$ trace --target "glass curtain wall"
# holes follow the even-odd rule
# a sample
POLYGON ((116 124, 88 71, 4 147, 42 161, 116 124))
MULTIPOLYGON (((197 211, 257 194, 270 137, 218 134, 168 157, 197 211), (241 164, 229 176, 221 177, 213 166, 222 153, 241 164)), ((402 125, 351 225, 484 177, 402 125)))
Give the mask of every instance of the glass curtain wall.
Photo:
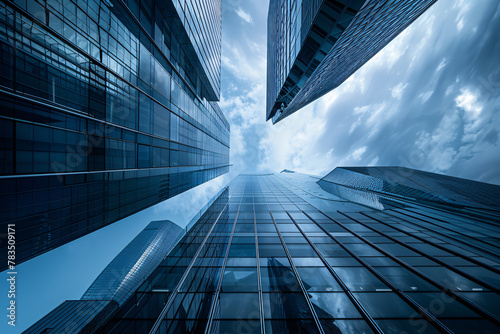
POLYGON ((498 301, 500 264, 499 247, 494 241, 500 233, 495 217, 476 219, 454 212, 417 205, 379 210, 347 201, 323 191, 313 177, 295 173, 264 175, 239 175, 203 215, 172 252, 112 320, 100 329, 100 333, 134 333, 139 332, 162 333, 316 333, 496 333, 500 328, 498 301))
POLYGON ((225 173, 229 167, 229 124, 218 105, 220 85, 221 2, 217 0, 205 1, 202 6, 195 1, 172 1, 130 0, 126 1, 20 0, 13 2, 0 2, 0 133, 1 156, 0 175, 1 225, 15 224, 18 237, 16 260, 20 263, 225 173))

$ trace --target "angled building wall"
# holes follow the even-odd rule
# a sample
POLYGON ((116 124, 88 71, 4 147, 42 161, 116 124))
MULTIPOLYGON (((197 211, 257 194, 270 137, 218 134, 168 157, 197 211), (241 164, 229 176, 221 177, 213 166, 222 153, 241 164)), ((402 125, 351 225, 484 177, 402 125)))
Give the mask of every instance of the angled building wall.
MULTIPOLYGON (((229 125, 217 103, 220 93, 221 0, 197 1, 110 0, 102 1, 32 1, 1 2, 0 10, 0 140, 2 146, 0 174, 1 225, 16 224, 16 264, 20 263, 180 193, 227 172, 229 163, 229 125)), ((0 238, 2 250, 6 247, 5 238, 0 238)))
POLYGON ((343 0, 339 1, 323 0, 279 0, 270 2, 268 17, 268 56, 266 120, 271 120, 276 123, 336 88, 371 58, 433 4, 435 0, 388 1, 370 0, 343 0))
MULTIPOLYGON (((279 174, 241 175, 234 179, 209 207, 176 246, 142 285, 96 333, 402 333, 416 333, 423 327, 427 333, 498 333, 500 325, 497 303, 500 286, 500 271, 498 210, 491 207, 474 209, 483 213, 481 217, 471 216, 467 211, 457 211, 455 205, 449 203, 434 207, 402 197, 386 198, 394 204, 380 210, 340 198, 321 189, 317 182, 320 178, 287 171, 279 174)), ((442 186, 452 179, 436 176, 442 186)), ((415 172, 415 182, 421 184, 419 173, 415 172)), ((434 188, 433 193, 437 196, 440 188, 434 188)))
POLYGON ((373 206, 382 205, 382 201, 387 198, 398 199, 417 202, 429 205, 435 205, 453 206, 457 208, 472 209, 476 208, 500 210, 500 188, 495 185, 407 168, 397 167, 338 167, 317 182, 323 189, 335 195, 351 201, 361 203, 361 193, 372 198, 372 202, 368 201, 362 204, 373 206))
POLYGON ((29 328, 22 333, 27 334, 54 333, 62 334, 83 333, 88 334, 92 333, 106 322, 118 308, 118 304, 110 300, 67 300, 60 305, 29 328))

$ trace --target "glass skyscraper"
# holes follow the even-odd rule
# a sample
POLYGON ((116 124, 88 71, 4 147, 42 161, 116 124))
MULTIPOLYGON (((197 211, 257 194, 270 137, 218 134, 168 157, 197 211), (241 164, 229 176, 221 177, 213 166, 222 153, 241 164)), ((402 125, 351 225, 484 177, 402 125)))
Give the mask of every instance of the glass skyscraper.
MULTIPOLYGON (((229 163, 229 124, 216 102, 220 97, 221 37, 221 0, 162 0, 87 0, 17 0, 0 3, 0 127, 1 163, 0 168, 1 234, 6 233, 8 224, 16 224, 16 265, 164 200, 227 172, 229 163)), ((2 252, 6 251, 6 238, 0 238, 2 252)), ((6 269, 6 261, 2 261, 1 270, 6 269)))
MULTIPOLYGON (((500 212, 497 207, 443 202, 440 197, 453 197, 437 190, 449 184, 464 182, 470 190, 493 186, 444 176, 400 169, 397 183, 409 187, 415 174, 417 183, 435 195, 421 202, 418 196, 393 192, 388 187, 384 195, 384 208, 379 209, 334 195, 332 189, 322 190, 324 181, 357 185, 356 191, 374 194, 380 181, 374 181, 363 190, 360 181, 353 182, 353 175, 344 174, 322 179, 285 170, 280 174, 240 175, 221 191, 179 242, 147 279, 115 313, 111 318, 95 329, 96 333, 387 333, 498 333, 500 329, 500 257, 498 240, 500 236, 500 212)), ((379 168, 375 171, 359 169, 358 175, 374 175, 380 180, 395 180, 396 169, 379 168)))
POLYGON ((337 87, 401 32, 437 0, 397 0, 393 1, 371 0, 277 0, 270 2, 268 14, 267 79, 266 120, 272 119, 274 124, 337 87))
POLYGON ((436 206, 444 205, 451 209, 466 211, 470 214, 477 208, 500 210, 500 187, 485 183, 401 167, 338 167, 320 180, 318 184, 325 190, 345 199, 376 208, 384 209, 384 204, 393 205, 400 199, 407 201, 414 201, 425 205, 436 206), (362 198, 370 198, 372 201, 363 201, 362 198), (385 200, 390 197, 390 201, 385 200))
POLYGON ((116 310, 119 306, 123 305, 159 264, 185 233, 186 231, 172 222, 168 221, 154 221, 149 224, 121 251, 103 271, 79 300, 67 300, 25 331, 24 333, 91 333, 101 326, 116 310))
POLYGON ((154 221, 149 224, 123 249, 103 271, 84 294, 81 299, 84 300, 114 300, 121 306, 158 265, 184 234, 185 230, 169 220, 166 221, 154 221))

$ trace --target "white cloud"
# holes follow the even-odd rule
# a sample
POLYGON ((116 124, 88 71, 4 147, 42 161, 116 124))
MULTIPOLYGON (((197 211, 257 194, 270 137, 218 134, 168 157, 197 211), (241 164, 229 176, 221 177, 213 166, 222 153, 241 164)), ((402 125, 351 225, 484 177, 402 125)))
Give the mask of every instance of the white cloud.
POLYGON ((481 114, 483 109, 483 105, 479 101, 479 96, 468 89, 460 89, 460 95, 456 96, 455 102, 457 107, 464 111, 463 122, 464 120, 464 135, 462 138, 462 142, 471 142, 476 140, 480 131, 481 131, 481 126, 483 122, 481 118, 481 114))
POLYGON ((441 61, 436 70, 437 72, 444 68, 447 64, 447 59, 445 56, 441 61))
POLYGON ((422 105, 424 103, 432 96, 433 92, 434 91, 429 91, 422 93, 418 96, 421 100, 422 105))
MULTIPOLYGON (((463 15, 463 9, 453 7, 453 2, 443 0, 435 5, 336 89, 275 125, 270 122, 264 122, 266 69, 265 22, 245 3, 244 11, 248 13, 255 23, 250 34, 245 33, 248 25, 235 25, 242 31, 231 31, 232 40, 225 39, 223 50, 223 70, 230 74, 237 88, 223 90, 221 105, 232 125, 232 138, 231 163, 248 168, 249 172, 279 171, 285 168, 307 173, 321 175, 340 165, 396 165, 406 160, 413 168, 446 172, 475 155, 478 147, 470 142, 473 137, 477 142, 487 135, 477 127, 486 118, 484 104, 473 87, 468 90, 476 99, 459 89, 470 81, 461 73, 474 69, 472 62, 466 65, 459 62, 467 53, 456 54, 456 50, 475 50, 469 46, 478 44, 463 31, 461 36, 455 29, 444 29, 455 24, 456 17, 463 15), (480 117, 474 122, 474 114, 480 117), (254 39, 258 32, 261 37, 254 39), (478 106, 484 109, 478 112, 478 106)), ((467 15, 465 24, 477 25, 482 16, 473 17, 467 15)), ((241 3, 235 2, 230 10, 233 14, 241 3)), ((492 142, 496 139, 494 131, 488 138, 492 142)))
POLYGON ((408 83, 402 84, 404 83, 399 83, 399 84, 393 87, 391 91, 392 98, 401 99, 403 93, 405 89, 408 85, 408 83))
POLYGON ((359 161, 364 153, 365 153, 367 149, 366 145, 355 150, 351 155, 352 159, 357 160, 359 161))
POLYGON ((253 21, 251 15, 246 12, 240 7, 236 10, 235 9, 236 14, 241 18, 248 23, 253 23, 253 21))
POLYGON ((227 117, 239 124, 241 120, 241 127, 247 128, 253 125, 264 122, 264 118, 262 112, 265 107, 264 100, 265 102, 265 94, 264 85, 260 83, 249 84, 249 87, 243 90, 239 90, 237 95, 229 98, 222 96, 220 103, 221 108, 225 111, 227 117))
POLYGON ((457 30, 460 32, 463 28, 465 24, 465 18, 467 15, 471 7, 471 2, 468 0, 461 0, 456 2, 453 8, 458 8, 458 14, 456 17, 455 21, 457 26, 457 30))
POLYGON ((368 162, 368 166, 377 166, 378 160, 379 162, 379 158, 377 155, 369 164, 368 162))
POLYGON ((408 42, 411 30, 406 29, 392 41, 384 48, 373 57, 368 63, 372 63, 372 65, 380 66, 384 66, 389 71, 399 59, 405 54, 409 47, 409 43, 408 42))
POLYGON ((479 118, 482 110, 482 105, 479 103, 477 94, 472 93, 469 89, 461 89, 461 93, 455 100, 457 107, 462 108, 466 113, 471 120, 475 120, 479 118))
MULTIPOLYGON (((224 50, 225 51, 221 57, 222 67, 228 69, 233 75, 239 79, 257 81, 262 81, 262 73, 265 73, 266 67, 266 58, 263 53, 254 56, 253 52, 249 52, 248 49, 244 49, 239 47, 227 45, 224 50)), ((223 43, 227 44, 227 42, 223 43)))
POLYGON ((354 114, 363 114, 369 111, 371 106, 372 105, 366 105, 359 107, 355 107, 353 111, 354 111, 354 114))

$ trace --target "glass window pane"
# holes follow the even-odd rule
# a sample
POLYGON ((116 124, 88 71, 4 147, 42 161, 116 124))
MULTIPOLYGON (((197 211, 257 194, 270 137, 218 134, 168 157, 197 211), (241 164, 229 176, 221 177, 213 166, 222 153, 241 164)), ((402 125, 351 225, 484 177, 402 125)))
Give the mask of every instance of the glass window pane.
POLYGON ((496 326, 487 320, 479 319, 443 319, 442 322, 450 329, 455 333, 468 333, 481 334, 498 333, 500 332, 500 328, 496 326))
POLYGON ((376 322, 382 330, 386 333, 391 333, 395 334, 404 333, 434 334, 441 333, 436 329, 428 322, 424 319, 406 319, 402 320, 390 319, 377 319, 376 322))
MULTIPOLYGON (((353 333, 366 334, 370 334, 374 333, 368 324, 363 320, 337 320, 332 323, 337 326, 341 333, 353 333)), ((329 328, 329 323, 333 321, 326 319, 321 319, 320 321, 324 329, 325 328, 329 328)))
POLYGON ((293 293, 263 293, 263 299, 264 319, 294 319, 301 318, 308 319, 312 317, 309 307, 304 296, 301 292, 297 292, 293 293))
POLYGON ((293 263, 297 266, 313 266, 317 267, 319 266, 323 266, 323 262, 319 258, 305 257, 296 257, 294 258, 293 259, 293 263))
POLYGON ((377 318, 403 318, 418 317, 418 314, 406 303, 394 293, 378 292, 380 293, 355 293, 355 296, 372 317, 377 318))
POLYGON ((400 289, 404 291, 435 291, 440 290, 408 270, 402 267, 380 267, 376 269, 379 272, 394 284, 400 289))
POLYGON ((383 256, 383 254, 378 251, 371 246, 367 244, 361 243, 354 243, 352 244, 346 244, 346 246, 349 250, 353 251, 356 255, 361 256, 383 256))
POLYGON ((444 267, 419 267, 418 270, 426 274, 445 285, 447 287, 452 290, 459 291, 475 291, 488 290, 480 285, 444 267))
POLYGON ((343 249, 340 245, 332 243, 328 243, 330 244, 317 244, 316 246, 323 256, 328 257, 349 257, 350 255, 347 251, 343 249))
POLYGON ((442 317, 456 317, 460 318, 471 317, 479 317, 479 315, 468 308, 456 300, 449 296, 444 293, 431 293, 420 292, 416 293, 408 293, 409 296, 435 316, 439 318, 442 317))
POLYGON ((398 264, 394 261, 387 257, 362 257, 369 265, 374 266, 397 266, 398 264))
POLYGON ((312 257, 316 256, 316 252, 313 249, 309 244, 289 244, 291 245, 287 245, 288 250, 292 258, 295 257, 312 257))
POLYGON ((286 254, 281 244, 260 244, 258 245, 259 251, 259 256, 262 257, 286 257, 286 254))
POLYGON ((221 291, 226 292, 249 292, 258 291, 258 284, 257 271, 255 267, 251 268, 245 267, 226 267, 222 283, 221 291))
POLYGON ((231 245, 228 257, 255 257, 256 255, 255 244, 231 244, 231 245))
POLYGON ((219 320, 220 324, 218 333, 221 334, 248 333, 246 334, 261 333, 260 328, 260 320, 256 320, 246 319, 243 321, 240 319, 236 320, 219 320))
POLYGON ((269 259, 269 266, 265 267, 261 267, 261 282, 263 291, 279 291, 283 292, 294 291, 301 291, 300 286, 291 268, 281 263, 276 259, 269 259))
POLYGON ((330 265, 335 267, 350 266, 361 266, 361 262, 360 264, 355 258, 351 257, 341 257, 339 258, 326 258, 326 259, 330 265))
POLYGON ((311 333, 314 334, 319 332, 315 323, 312 319, 283 319, 279 320, 265 320, 265 334, 289 334, 294 333, 307 334, 311 333))
POLYGON ((343 291, 333 276, 328 270, 327 268, 315 267, 296 267, 300 278, 306 290, 310 292, 315 291, 343 291))
POLYGON ((478 305, 498 317, 500 317, 500 295, 492 292, 459 292, 460 295, 470 300, 474 303, 478 305))
POLYGON ((352 303, 349 299, 345 294, 341 292, 333 293, 325 293, 313 292, 309 294, 310 299, 314 306, 316 313, 319 318, 361 318, 360 314, 352 303))
POLYGON ((333 267, 334 270, 340 277, 350 290, 355 291, 390 291, 389 287, 388 287, 381 281, 364 267, 333 267))
POLYGON ((257 259, 255 258, 245 258, 241 257, 243 258, 228 258, 227 261, 226 265, 229 266, 248 267, 255 267, 257 263, 257 259))
POLYGON ((220 293, 220 319, 260 319, 259 306, 259 297, 258 293, 220 293))

